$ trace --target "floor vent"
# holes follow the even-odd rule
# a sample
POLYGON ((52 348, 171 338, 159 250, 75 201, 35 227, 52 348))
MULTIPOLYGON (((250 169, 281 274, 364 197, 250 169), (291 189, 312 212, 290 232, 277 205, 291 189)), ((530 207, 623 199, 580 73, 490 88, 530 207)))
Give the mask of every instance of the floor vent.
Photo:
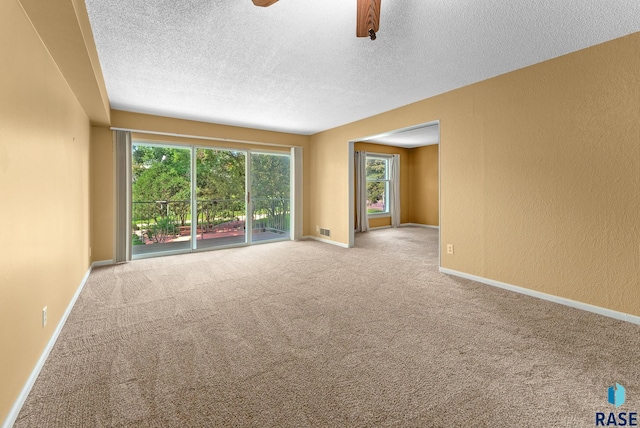
POLYGON ((321 228, 320 227, 319 231, 322 236, 330 237, 330 231, 329 229, 321 228))

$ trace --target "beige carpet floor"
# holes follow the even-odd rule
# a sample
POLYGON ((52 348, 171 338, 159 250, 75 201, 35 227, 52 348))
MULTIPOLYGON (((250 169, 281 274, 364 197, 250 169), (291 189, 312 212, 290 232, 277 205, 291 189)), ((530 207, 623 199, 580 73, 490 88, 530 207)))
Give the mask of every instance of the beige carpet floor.
POLYGON ((379 230, 357 237, 357 248, 349 250, 313 241, 277 243, 211 252, 142 260, 123 265, 94 269, 14 426, 18 427, 182 427, 247 426, 274 427, 335 426, 342 427, 395 426, 436 427, 594 427, 596 413, 616 410, 607 401, 607 388, 617 382, 627 388, 627 401, 618 411, 640 411, 640 327, 439 273, 437 266, 437 230, 406 228, 379 230))

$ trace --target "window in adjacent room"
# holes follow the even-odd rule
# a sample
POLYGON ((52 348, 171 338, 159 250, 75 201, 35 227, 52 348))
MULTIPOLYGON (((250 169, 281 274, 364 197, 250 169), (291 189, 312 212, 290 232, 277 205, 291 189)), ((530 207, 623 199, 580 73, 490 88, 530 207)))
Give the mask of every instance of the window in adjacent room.
POLYGON ((389 169, 390 157, 379 155, 367 155, 366 165, 367 205, 367 212, 369 217, 376 216, 388 216, 390 212, 389 205, 390 201, 389 197, 390 179, 389 169))

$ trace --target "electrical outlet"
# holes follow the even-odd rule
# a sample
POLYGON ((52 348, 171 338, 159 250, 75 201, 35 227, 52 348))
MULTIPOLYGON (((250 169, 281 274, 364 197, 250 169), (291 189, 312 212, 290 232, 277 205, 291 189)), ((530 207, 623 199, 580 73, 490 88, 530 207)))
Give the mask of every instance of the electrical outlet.
POLYGON ((316 225, 316 232, 320 232, 320 226, 316 225))
POLYGON ((454 245, 452 244, 447 244, 447 254, 454 254, 454 245))
POLYGON ((42 328, 45 328, 47 324, 47 306, 45 306, 42 310, 42 328))

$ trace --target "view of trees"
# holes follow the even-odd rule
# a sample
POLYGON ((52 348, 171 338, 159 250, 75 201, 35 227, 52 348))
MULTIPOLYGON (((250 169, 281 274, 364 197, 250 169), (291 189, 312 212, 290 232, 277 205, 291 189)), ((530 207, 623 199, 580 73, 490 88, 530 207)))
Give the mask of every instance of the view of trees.
POLYGON ((367 200, 368 212, 371 213, 386 211, 387 194, 388 178, 388 160, 384 158, 369 157, 368 155, 366 163, 367 191, 367 200), (379 208, 380 202, 384 204, 384 209, 379 208))
POLYGON ((288 156, 283 156, 259 154, 254 153, 251 158, 252 166, 252 198, 255 213, 263 213, 267 219, 279 219, 281 223, 284 222, 288 225, 288 216, 284 217, 290 210, 289 204, 290 192, 290 160, 288 156))
MULTIPOLYGON (((246 208, 245 203, 246 153, 241 151, 201 149, 195 150, 196 178, 196 189, 198 213, 198 222, 191 222, 191 149, 161 146, 134 145, 132 152, 133 244, 166 242, 180 235, 190 235, 190 226, 198 224, 198 233, 213 232, 218 225, 231 222, 244 224, 246 208)), ((269 227, 288 228, 289 204, 289 156, 252 153, 252 200, 254 204, 254 217, 261 228, 269 227)))
POLYGON ((138 229, 140 224, 146 225, 145 237, 134 233, 133 244, 144 244, 143 238, 147 238, 153 242, 164 242, 170 237, 178 233, 177 223, 185 227, 188 217, 190 220, 190 151, 186 149, 179 149, 155 146, 141 146, 135 145, 132 151, 132 199, 134 203, 132 212, 134 231, 138 229))
POLYGON ((246 156, 245 152, 227 151, 219 151, 203 149, 197 149, 196 154, 196 188, 198 204, 198 212, 201 230, 209 233, 218 223, 232 221, 245 215, 245 192, 246 156))

